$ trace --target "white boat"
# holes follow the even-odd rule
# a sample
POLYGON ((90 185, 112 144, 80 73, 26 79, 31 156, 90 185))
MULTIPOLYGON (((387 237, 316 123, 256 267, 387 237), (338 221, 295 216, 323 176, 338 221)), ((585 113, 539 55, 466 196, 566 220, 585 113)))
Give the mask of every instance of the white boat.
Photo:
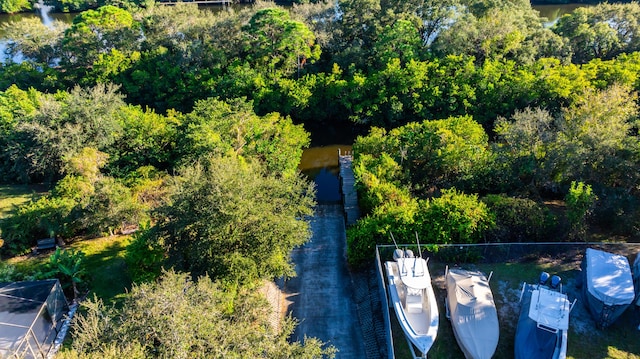
POLYGON ((633 302, 635 297, 633 280, 629 263, 626 257, 590 248, 587 249, 581 265, 583 276, 583 297, 586 302, 586 306, 594 319, 598 328, 605 328, 614 323, 633 302))
POLYGON ((457 268, 445 270, 445 282, 447 294, 446 303, 447 312, 457 341, 466 359, 490 359, 494 354, 498 344, 499 334, 499 325, 496 307, 489 284, 489 280, 483 273, 476 271, 470 271, 457 268))
POLYGON ((439 317, 437 304, 431 283, 431 279, 426 260, 420 256, 415 257, 410 250, 395 249, 394 260, 385 262, 390 302, 394 309, 399 322, 407 338, 420 352, 421 356, 425 358, 436 338, 439 322, 439 317))
POLYGON ((542 272, 538 285, 523 283, 520 301, 521 305, 515 340, 515 359, 566 359, 569 321, 569 315, 576 302, 570 303, 567 295, 563 292, 560 277, 552 276, 549 286, 545 285, 549 279, 549 274, 542 272))

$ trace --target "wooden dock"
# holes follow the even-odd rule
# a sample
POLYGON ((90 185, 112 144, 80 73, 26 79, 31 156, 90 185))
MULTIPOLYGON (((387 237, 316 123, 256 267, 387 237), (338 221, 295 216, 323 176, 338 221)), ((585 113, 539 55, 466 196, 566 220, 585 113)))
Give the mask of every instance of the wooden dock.
POLYGON ((360 212, 358 202, 357 192, 355 188, 355 183, 354 174, 352 168, 352 161, 353 159, 351 151, 341 151, 339 148, 338 153, 340 169, 339 175, 340 183, 340 189, 342 197, 346 225, 349 226, 355 223, 360 218, 360 212))

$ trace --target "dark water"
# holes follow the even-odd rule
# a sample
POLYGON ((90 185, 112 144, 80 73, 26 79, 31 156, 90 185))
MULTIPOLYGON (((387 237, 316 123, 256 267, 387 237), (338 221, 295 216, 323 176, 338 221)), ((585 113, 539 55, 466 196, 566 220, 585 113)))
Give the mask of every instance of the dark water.
POLYGON ((72 24, 73 18, 78 14, 72 13, 47 13, 43 14, 37 9, 32 12, 23 13, 15 14, 0 14, 0 25, 3 25, 7 23, 20 21, 24 18, 40 18, 45 25, 49 23, 54 20, 61 21, 68 24, 72 24))
POLYGON ((339 173, 338 150, 347 151, 351 150, 351 145, 327 145, 329 146, 314 147, 304 150, 299 168, 307 177, 315 182, 316 188, 316 199, 318 203, 336 203, 341 201, 341 197, 339 189, 339 181, 338 177, 339 173))
POLYGON ((538 11, 541 17, 548 19, 545 23, 549 26, 553 25, 561 17, 566 14, 570 13, 579 7, 592 6, 588 4, 562 4, 540 5, 532 5, 532 8, 538 11))

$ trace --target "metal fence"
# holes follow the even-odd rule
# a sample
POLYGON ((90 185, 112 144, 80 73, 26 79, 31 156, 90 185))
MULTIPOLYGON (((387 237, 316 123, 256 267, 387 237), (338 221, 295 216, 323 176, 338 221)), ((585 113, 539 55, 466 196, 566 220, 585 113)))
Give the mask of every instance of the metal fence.
MULTIPOLYGON (((399 248, 412 250, 416 255, 421 251, 423 257, 437 262, 454 264, 473 263, 488 263, 527 262, 537 260, 541 258, 559 258, 572 261, 581 260, 587 248, 593 248, 625 256, 632 265, 640 254, 640 243, 573 242, 547 242, 545 243, 496 243, 474 244, 449 244, 443 245, 421 244, 419 252, 417 243, 398 244, 399 248)), ((376 262, 380 291, 385 330, 387 334, 386 343, 388 347, 389 359, 395 358, 393 346, 394 341, 391 328, 390 311, 386 278, 383 268, 383 263, 392 259, 393 251, 397 248, 393 245, 377 245, 376 250, 376 262)))

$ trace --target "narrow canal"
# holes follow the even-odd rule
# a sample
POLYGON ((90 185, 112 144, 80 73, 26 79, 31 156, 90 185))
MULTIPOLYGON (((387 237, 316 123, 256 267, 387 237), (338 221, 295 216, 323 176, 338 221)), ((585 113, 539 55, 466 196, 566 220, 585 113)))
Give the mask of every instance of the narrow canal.
POLYGON ((338 150, 347 151, 351 151, 351 145, 327 145, 329 146, 314 147, 304 150, 299 167, 302 173, 315 183, 316 189, 316 201, 320 204, 337 204, 341 202, 341 196, 339 186, 339 171, 338 150))

